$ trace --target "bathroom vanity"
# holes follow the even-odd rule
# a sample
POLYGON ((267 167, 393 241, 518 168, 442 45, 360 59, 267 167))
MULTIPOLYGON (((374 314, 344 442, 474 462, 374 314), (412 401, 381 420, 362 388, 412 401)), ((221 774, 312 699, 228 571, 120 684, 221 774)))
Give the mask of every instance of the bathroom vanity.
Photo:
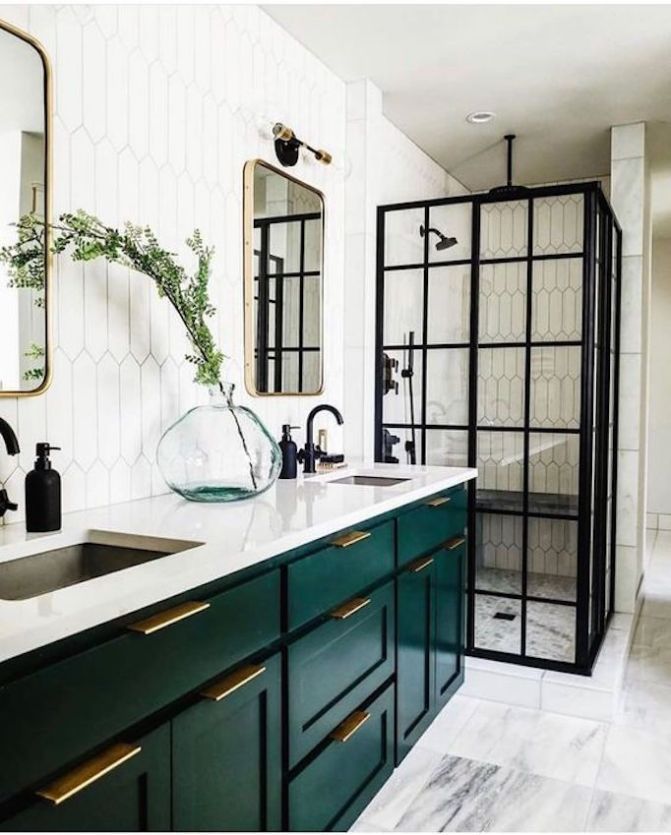
POLYGON ((70 515, 61 534, 28 539, 19 524, 0 529, 0 826, 4 830, 341 830, 349 827, 462 682, 467 483, 475 469, 376 466, 279 484, 255 500, 226 506, 188 504, 171 495, 70 515), (53 571, 54 562, 68 566, 69 575, 53 571))

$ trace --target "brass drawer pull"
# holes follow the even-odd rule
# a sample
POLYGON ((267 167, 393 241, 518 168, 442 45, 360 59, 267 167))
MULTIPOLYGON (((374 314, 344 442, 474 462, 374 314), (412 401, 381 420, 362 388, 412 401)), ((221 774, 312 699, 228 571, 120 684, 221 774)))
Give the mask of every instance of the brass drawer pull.
POLYGON ((452 498, 444 496, 440 496, 429 500, 426 503, 427 506, 435 508, 435 507, 439 507, 450 502, 452 498))
POLYGON ((409 571, 413 573, 418 573, 420 572, 429 566, 434 562, 434 557, 427 557, 416 561, 409 566, 409 571))
POLYGON ((446 550, 454 550, 464 544, 466 540, 464 537, 455 537, 445 542, 443 546, 446 550))
POLYGON ((122 743, 117 743, 53 782, 35 793, 55 805, 59 805, 136 755, 141 751, 141 746, 122 743))
POLYGON ((370 718, 370 714, 364 711, 356 711, 348 717, 330 734, 330 738, 336 741, 344 743, 348 741, 370 718))
POLYGON ((210 603, 204 602, 186 602, 168 610, 158 613, 136 623, 132 624, 127 627, 130 631, 137 632, 144 635, 148 635, 158 631, 182 620, 198 613, 210 607, 210 603))
POLYGON ((211 685, 199 693, 203 697, 218 702, 261 675, 266 670, 266 666, 256 665, 247 665, 234 672, 225 678, 211 685))
POLYGON ((352 531, 342 535, 331 541, 332 546, 340 548, 346 548, 355 544, 371 536, 371 532, 361 531, 352 531))
POLYGON ((365 607, 371 602, 371 598, 355 598, 350 601, 338 607, 330 612, 330 617, 334 619, 344 620, 348 618, 365 607))

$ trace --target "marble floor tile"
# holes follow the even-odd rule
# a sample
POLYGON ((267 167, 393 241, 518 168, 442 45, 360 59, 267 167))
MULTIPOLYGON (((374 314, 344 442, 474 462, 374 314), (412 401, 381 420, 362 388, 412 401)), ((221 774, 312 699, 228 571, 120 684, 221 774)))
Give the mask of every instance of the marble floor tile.
POLYGON ((671 736, 659 732, 653 733, 635 728, 614 724, 609 727, 602 763, 597 777, 596 788, 618 794, 624 794, 653 801, 667 802, 671 796, 671 736))
MULTIPOLYGON (((619 702, 614 718, 615 724, 637 728, 655 733, 660 732, 667 734, 671 737, 671 686, 647 681, 628 680, 621 691, 619 702)), ((670 801, 671 799, 671 784, 670 786, 670 801)))
POLYGON ((638 646, 646 646, 650 647, 671 649, 671 620, 664 618, 658 618, 646 616, 640 616, 633 639, 633 645, 638 646))
POLYGON ((603 722, 491 702, 481 701, 450 747, 449 754, 510 767, 525 772, 587 786, 594 785, 604 746, 607 728, 603 722))
POLYGON ((662 618, 671 619, 671 588, 667 591, 658 592, 644 591, 644 601, 642 606, 641 615, 645 617, 662 618))
POLYGON ((671 832, 671 806, 666 804, 648 801, 625 795, 596 790, 593 796, 587 824, 587 831, 608 832, 671 832))
POLYGON ((446 756, 400 820, 396 829, 402 831, 478 831, 534 831, 584 831, 591 797, 591 790, 585 787, 533 775, 513 769, 452 756, 446 756))
POLYGON ((465 724, 472 715, 480 703, 478 699, 457 694, 449 702, 417 742, 418 746, 442 755, 449 753, 455 738, 462 730, 465 724))
POLYGON ((434 770, 441 764, 441 755, 417 745, 409 753, 391 777, 366 808, 357 823, 383 830, 393 830, 414 799, 428 781, 434 770))
POLYGON ((633 680, 645 682, 649 682, 671 686, 671 648, 654 647, 637 645, 633 645, 630 651, 625 673, 625 681, 633 680))

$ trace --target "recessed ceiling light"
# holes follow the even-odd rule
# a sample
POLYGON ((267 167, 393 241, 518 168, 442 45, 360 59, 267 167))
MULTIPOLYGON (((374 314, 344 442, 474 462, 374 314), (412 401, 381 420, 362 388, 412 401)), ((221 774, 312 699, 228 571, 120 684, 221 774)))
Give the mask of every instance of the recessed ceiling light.
POLYGON ((494 119, 496 114, 494 112, 481 110, 483 111, 476 111, 469 113, 466 117, 466 121, 471 124, 483 124, 488 122, 494 119))

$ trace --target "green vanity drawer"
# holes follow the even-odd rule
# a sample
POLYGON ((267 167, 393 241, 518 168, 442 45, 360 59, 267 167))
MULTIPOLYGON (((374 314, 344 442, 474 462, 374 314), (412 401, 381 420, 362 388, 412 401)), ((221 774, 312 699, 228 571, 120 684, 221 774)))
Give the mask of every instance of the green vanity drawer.
POLYGON ((39 790, 46 789, 52 800, 36 794, 29 798, 22 809, 0 822, 0 831, 44 832, 65 831, 83 832, 140 831, 164 831, 170 829, 170 769, 171 757, 169 724, 165 724, 143 738, 127 740, 123 745, 107 748, 98 756, 84 760, 71 771, 57 775, 56 781, 67 779, 69 787, 80 788, 68 797, 62 792, 58 803, 54 803, 56 784, 39 786, 39 790))
POLYGON ((348 829, 392 773, 394 766, 394 687, 390 685, 376 698, 365 703, 338 727, 334 728, 316 757, 289 783, 289 831, 344 831, 348 829))
POLYGON ((173 755, 172 764, 172 786, 173 830, 181 832, 223 831, 228 832, 252 831, 257 832, 277 831, 281 828, 282 767, 281 756, 281 670, 280 655, 276 654, 253 665, 246 664, 211 685, 205 692, 206 697, 178 715, 172 722, 173 755))
POLYGON ((394 521, 388 521, 375 527, 359 528, 333 535, 330 545, 292 563, 287 568, 288 630, 297 628, 355 595, 361 590, 392 573, 394 569, 394 521))
POLYGON ((195 595, 192 605, 167 606, 155 616, 126 627, 113 639, 10 683, 0 688, 0 711, 4 730, 0 738, 0 802, 17 791, 60 771, 112 737, 184 695, 241 660, 275 641, 280 635, 280 579, 277 570, 230 589, 202 602, 195 595))
POLYGON ((417 506, 398 516, 398 562, 400 566, 439 547, 444 541, 463 532, 467 524, 467 490, 461 485, 437 496, 430 497, 417 506))
POLYGON ((367 697, 382 686, 395 670, 395 585, 392 581, 370 595, 354 598, 333 611, 330 618, 288 648, 288 702, 290 767, 294 766, 367 697))

